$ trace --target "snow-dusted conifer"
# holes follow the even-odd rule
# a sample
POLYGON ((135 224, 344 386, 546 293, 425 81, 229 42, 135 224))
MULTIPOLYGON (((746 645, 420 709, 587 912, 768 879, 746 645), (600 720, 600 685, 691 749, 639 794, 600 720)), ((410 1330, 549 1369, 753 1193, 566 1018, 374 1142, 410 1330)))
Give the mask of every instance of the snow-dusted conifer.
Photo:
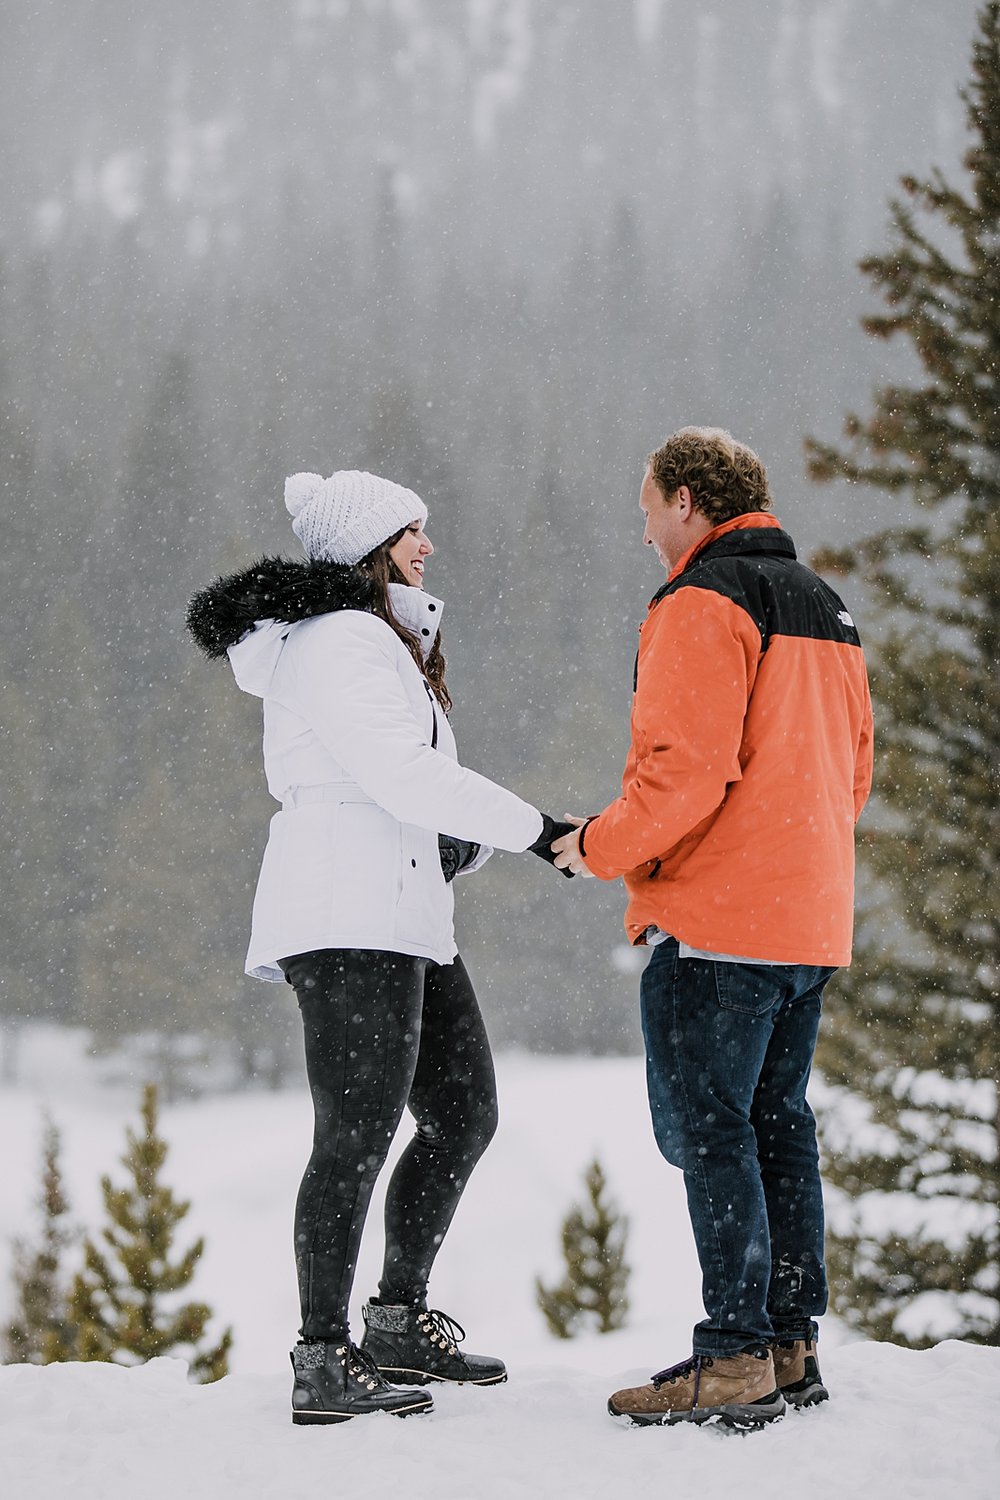
POLYGON ((850 1323, 876 1337, 921 1345, 946 1337, 999 1342, 997 1080, 1000 1075, 1000 904, 1000 361, 1000 4, 993 0, 979 11, 970 82, 963 93, 971 138, 962 185, 954 188, 938 170, 926 181, 903 177, 903 196, 892 208, 893 247, 860 263, 889 309, 862 322, 871 336, 906 340, 922 368, 922 379, 876 390, 872 417, 846 419, 846 450, 810 441, 811 473, 819 481, 838 477, 890 491, 911 517, 845 552, 823 554, 816 565, 856 572, 872 598, 869 645, 878 745, 875 796, 861 844, 864 900, 856 964, 831 995, 830 1022, 819 1060, 839 1099, 824 1123, 828 1178, 843 1195, 834 1205, 831 1253, 835 1307, 850 1323))
POLYGON ((43 1141, 41 1192, 38 1201, 42 1221, 40 1239, 34 1247, 22 1241, 15 1241, 13 1279, 16 1295, 14 1315, 3 1333, 3 1363, 45 1364, 67 1358, 71 1340, 71 1330, 66 1320, 65 1289, 61 1272, 63 1254, 75 1237, 65 1222, 69 1207, 64 1191, 60 1163, 61 1135, 51 1119, 46 1119, 43 1141))
POLYGON ((563 1224, 562 1247, 566 1268, 561 1284, 548 1289, 536 1278, 536 1300, 553 1335, 566 1340, 587 1327, 605 1334, 624 1326, 628 1309, 627 1285, 630 1272, 625 1257, 628 1222, 605 1198, 606 1178, 598 1160, 592 1161, 585 1174, 588 1204, 572 1207, 563 1224))
POLYGON ((70 1359, 136 1364, 176 1350, 189 1360, 190 1372, 205 1384, 225 1376, 232 1335, 227 1328, 218 1344, 208 1350, 200 1348, 212 1312, 206 1304, 193 1302, 177 1305, 175 1295, 190 1284, 205 1245, 201 1237, 188 1250, 174 1258, 174 1231, 189 1210, 190 1203, 179 1201, 159 1177, 169 1148, 158 1133, 156 1087, 147 1083, 142 1096, 143 1133, 126 1130, 127 1151, 121 1159, 131 1179, 126 1187, 115 1187, 107 1175, 101 1180, 107 1224, 100 1233, 106 1249, 87 1237, 84 1246, 84 1266, 74 1279, 67 1310, 75 1335, 70 1359))

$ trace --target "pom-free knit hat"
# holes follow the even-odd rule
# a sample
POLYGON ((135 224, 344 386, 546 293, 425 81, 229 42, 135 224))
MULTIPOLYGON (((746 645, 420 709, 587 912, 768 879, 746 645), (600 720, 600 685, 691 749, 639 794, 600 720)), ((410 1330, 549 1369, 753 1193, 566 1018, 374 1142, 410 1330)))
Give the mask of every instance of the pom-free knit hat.
POLYGON ((344 564, 355 564, 390 537, 415 521, 426 523, 428 508, 416 493, 398 484, 364 471, 337 471, 327 478, 311 473, 299 473, 286 478, 284 492, 285 505, 293 517, 292 528, 310 558, 323 559, 344 564))

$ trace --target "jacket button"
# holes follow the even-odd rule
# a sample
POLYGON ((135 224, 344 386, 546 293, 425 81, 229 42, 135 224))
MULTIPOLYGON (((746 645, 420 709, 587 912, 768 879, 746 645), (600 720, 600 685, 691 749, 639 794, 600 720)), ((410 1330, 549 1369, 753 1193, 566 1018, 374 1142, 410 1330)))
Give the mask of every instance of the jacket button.
POLYGON ((436 605, 433 603, 429 603, 428 608, 429 612, 436 612, 436 605))
POLYGON ((430 636, 430 631, 426 628, 422 628, 421 634, 424 636, 430 636))
POLYGON ((415 859, 411 859, 411 866, 414 868, 418 867, 417 866, 417 862, 415 859))

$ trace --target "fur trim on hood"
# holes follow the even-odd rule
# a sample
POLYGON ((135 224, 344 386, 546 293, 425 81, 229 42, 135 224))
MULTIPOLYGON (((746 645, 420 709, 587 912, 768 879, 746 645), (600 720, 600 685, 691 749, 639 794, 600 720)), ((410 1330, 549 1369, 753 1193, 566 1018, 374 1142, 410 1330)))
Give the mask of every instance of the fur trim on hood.
POLYGON ((186 615, 187 628, 202 651, 211 659, 220 658, 260 620, 274 619, 289 623, 340 610, 370 610, 376 594, 372 580, 357 567, 321 560, 297 560, 278 557, 264 557, 239 573, 219 578, 191 599, 186 615))

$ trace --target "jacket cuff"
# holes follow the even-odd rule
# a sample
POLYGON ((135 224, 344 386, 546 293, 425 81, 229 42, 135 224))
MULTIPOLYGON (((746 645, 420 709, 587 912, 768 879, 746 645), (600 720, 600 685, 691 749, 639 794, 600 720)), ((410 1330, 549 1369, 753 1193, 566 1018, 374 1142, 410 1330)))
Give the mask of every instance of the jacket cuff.
POLYGON ((599 830, 593 828, 602 815, 598 814, 588 819, 580 829, 579 851, 589 871, 598 878, 607 881, 617 879, 627 872, 614 868, 609 868, 601 859, 597 849, 588 851, 586 847, 586 835, 592 831, 596 840, 599 834, 599 830))
POLYGON ((484 866, 494 852, 494 847, 487 844, 480 844, 476 855, 469 863, 461 867, 457 875, 466 875, 474 873, 484 866))

